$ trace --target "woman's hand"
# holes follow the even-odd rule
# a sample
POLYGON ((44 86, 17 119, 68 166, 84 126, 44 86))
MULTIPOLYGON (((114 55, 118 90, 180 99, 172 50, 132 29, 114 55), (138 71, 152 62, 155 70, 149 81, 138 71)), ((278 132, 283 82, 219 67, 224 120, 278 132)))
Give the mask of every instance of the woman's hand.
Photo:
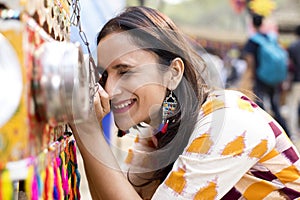
POLYGON ((97 119, 100 124, 101 122, 105 115, 106 115, 110 112, 110 108, 109 97, 108 93, 104 90, 100 84, 98 84, 98 89, 95 95, 94 100, 94 108, 96 116, 97 119))
POLYGON ((96 131, 99 127, 99 125, 102 129, 102 120, 110 111, 109 95, 107 93, 100 85, 98 85, 98 89, 94 96, 93 103, 94 108, 89 114, 88 119, 81 121, 76 122, 74 121, 69 121, 69 124, 74 132, 77 132, 77 128, 84 130, 88 127, 94 127, 96 131))

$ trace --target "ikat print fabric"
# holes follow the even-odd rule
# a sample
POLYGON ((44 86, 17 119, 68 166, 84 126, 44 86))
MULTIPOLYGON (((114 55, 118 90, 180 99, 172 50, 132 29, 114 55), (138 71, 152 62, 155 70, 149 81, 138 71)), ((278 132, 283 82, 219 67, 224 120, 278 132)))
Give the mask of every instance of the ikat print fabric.
MULTIPOLYGON (((237 91, 229 90, 213 91, 202 106, 196 126, 190 137, 188 144, 182 153, 175 162, 172 169, 163 183, 158 188, 151 199, 188 199, 201 200, 228 199, 232 200, 245 199, 253 200, 268 199, 300 199, 300 170, 299 153, 279 124, 268 114, 243 94, 237 91)), ((131 161, 135 154, 132 149, 130 153, 131 161)))

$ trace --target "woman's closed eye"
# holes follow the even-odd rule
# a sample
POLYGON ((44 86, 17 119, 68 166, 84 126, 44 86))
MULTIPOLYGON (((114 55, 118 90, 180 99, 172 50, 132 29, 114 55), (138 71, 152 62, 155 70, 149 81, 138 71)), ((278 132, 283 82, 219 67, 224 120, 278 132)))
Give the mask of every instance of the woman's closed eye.
POLYGON ((119 73, 121 75, 126 75, 124 74, 128 75, 134 73, 130 70, 120 70, 119 73))
POLYGON ((123 75, 129 75, 133 73, 132 67, 131 67, 127 65, 117 65, 116 67, 118 74, 123 75))

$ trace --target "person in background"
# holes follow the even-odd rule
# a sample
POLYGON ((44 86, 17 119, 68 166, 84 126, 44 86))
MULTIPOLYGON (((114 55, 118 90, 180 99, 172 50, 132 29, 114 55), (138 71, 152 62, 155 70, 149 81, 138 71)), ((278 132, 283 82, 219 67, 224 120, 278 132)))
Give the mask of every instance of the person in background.
MULTIPOLYGON (((241 81, 240 89, 241 88, 248 90, 253 91, 256 104, 258 104, 261 108, 266 109, 266 104, 265 98, 269 98, 271 110, 273 113, 274 117, 281 125, 285 130, 290 137, 290 133, 285 120, 281 114, 280 109, 280 85, 268 85, 258 78, 257 73, 258 67, 260 62, 258 58, 259 48, 260 47, 258 43, 252 40, 251 36, 247 41, 245 45, 242 53, 245 60, 247 64, 247 67, 241 81)), ((267 37, 266 30, 263 30, 264 26, 263 25, 264 17, 260 15, 254 14, 252 16, 252 23, 255 33, 260 34, 265 37, 267 37)), ((271 37, 275 37, 275 35, 272 31, 271 37)))
POLYGON ((296 40, 287 48, 290 60, 290 72, 291 86, 288 99, 289 103, 288 103, 290 110, 289 128, 291 129, 291 132, 295 134, 295 138, 299 139, 299 113, 298 109, 300 104, 300 55, 300 25, 298 25, 295 30, 296 40))
POLYGON ((97 37, 97 63, 103 74, 99 81, 100 85, 94 99, 94 112, 86 122, 71 122, 72 129, 83 159, 92 199, 131 199, 232 199, 294 199, 300 197, 299 153, 287 136, 283 128, 267 113, 240 91, 222 89, 210 81, 209 73, 212 66, 208 67, 200 56, 190 45, 183 34, 167 16, 157 10, 146 7, 130 7, 106 23, 97 37), (126 169, 120 169, 120 163, 124 161, 117 161, 108 144, 102 130, 102 119, 109 112, 113 112, 115 125, 119 130, 117 135, 124 137, 135 137, 132 148, 128 150, 128 154, 125 160, 126 169), (139 133, 132 135, 132 129, 139 133))

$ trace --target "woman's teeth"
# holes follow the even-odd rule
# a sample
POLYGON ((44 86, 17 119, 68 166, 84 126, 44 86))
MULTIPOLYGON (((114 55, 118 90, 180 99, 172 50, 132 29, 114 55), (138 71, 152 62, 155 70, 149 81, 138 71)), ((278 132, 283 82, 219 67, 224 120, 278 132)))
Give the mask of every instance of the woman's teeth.
POLYGON ((121 109, 126 107, 132 103, 131 99, 130 101, 129 99, 128 101, 118 105, 114 105, 115 108, 117 109, 121 109))

